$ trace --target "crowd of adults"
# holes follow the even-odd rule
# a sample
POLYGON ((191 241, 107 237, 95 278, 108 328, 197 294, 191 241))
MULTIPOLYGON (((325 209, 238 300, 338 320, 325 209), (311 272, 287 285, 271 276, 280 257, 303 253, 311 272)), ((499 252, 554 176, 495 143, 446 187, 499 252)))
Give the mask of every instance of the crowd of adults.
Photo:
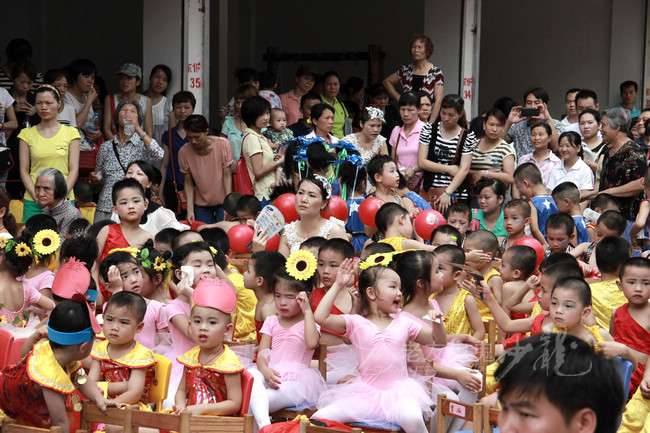
MULTIPOLYGON (((184 219, 213 223, 223 219, 223 200, 233 189, 233 176, 242 157, 257 197, 264 203, 295 188, 294 160, 285 160, 285 144, 293 137, 320 138, 329 146, 336 147, 340 139, 352 145, 366 164, 376 155, 387 155, 394 161, 409 190, 420 193, 430 205, 444 212, 453 201, 466 201, 477 208, 477 184, 489 177, 504 183, 512 197, 518 197, 512 176, 518 164, 530 162, 538 166, 548 189, 568 179, 579 185, 584 206, 601 191, 618 198, 623 215, 632 220, 642 199, 644 173, 650 139, 650 109, 640 110, 634 106, 639 86, 630 80, 621 84, 621 104, 601 112, 596 93, 588 89, 572 88, 565 93, 565 114, 552 116, 548 109, 549 95, 541 86, 526 90, 519 100, 503 96, 469 123, 462 98, 444 89, 444 72, 429 61, 435 49, 427 35, 414 35, 410 45, 411 60, 380 83, 366 83, 359 77, 350 77, 344 84, 335 70, 321 74, 306 65, 297 68, 294 88, 278 94, 276 73, 245 68, 235 71, 239 85, 229 103, 219 111, 220 125, 210 125, 204 116, 194 114, 196 99, 190 91, 181 91, 170 97, 166 92, 173 75, 167 65, 155 65, 149 76, 149 87, 142 93, 143 71, 136 63, 125 63, 104 81, 92 60, 78 59, 42 73, 31 63, 32 49, 28 41, 16 38, 7 45, 5 62, 0 68, 0 151, 0 179, 13 199, 23 199, 23 220, 43 212, 54 215, 62 230, 76 216, 74 184, 89 182, 95 190, 95 221, 117 218, 112 211, 112 185, 125 177, 141 178, 155 209, 142 217, 154 232, 166 227, 184 228, 178 221, 184 219), (579 157, 563 149, 578 148, 579 157)), ((337 194, 341 190, 330 160, 322 167, 311 167, 314 172, 328 178, 337 194)), ((372 192, 372 179, 368 179, 366 192, 372 192)))

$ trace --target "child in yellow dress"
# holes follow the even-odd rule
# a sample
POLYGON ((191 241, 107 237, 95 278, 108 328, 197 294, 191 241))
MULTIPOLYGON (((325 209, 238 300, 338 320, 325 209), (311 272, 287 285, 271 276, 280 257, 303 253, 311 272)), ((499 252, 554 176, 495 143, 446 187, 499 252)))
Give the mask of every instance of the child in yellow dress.
MULTIPOLYGON (((90 378, 96 381, 108 381, 107 395, 120 403, 139 405, 141 410, 151 410, 146 403, 153 379, 153 369, 157 362, 152 351, 139 343, 134 338, 136 333, 140 331, 144 325, 143 321, 147 306, 144 298, 134 292, 120 291, 111 296, 107 304, 104 314, 103 332, 106 339, 97 343, 94 347, 91 356, 93 360, 89 374, 90 378)), ((112 429, 107 425, 108 431, 112 429)))

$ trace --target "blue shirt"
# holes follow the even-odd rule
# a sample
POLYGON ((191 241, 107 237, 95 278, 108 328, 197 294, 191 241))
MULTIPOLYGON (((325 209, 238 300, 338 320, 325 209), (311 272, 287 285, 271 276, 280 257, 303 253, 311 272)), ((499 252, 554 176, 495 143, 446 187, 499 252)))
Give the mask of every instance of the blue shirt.
POLYGON ((539 195, 541 196, 532 197, 530 200, 531 204, 535 207, 538 217, 538 227, 543 236, 546 236, 545 227, 546 229, 546 221, 550 215, 558 212, 558 208, 556 206, 554 201, 550 195, 539 195))
POLYGON ((576 225, 577 235, 577 245, 586 242, 590 242, 589 235, 584 217, 580 215, 576 216, 572 216, 576 225))
POLYGON ((410 199, 414 204, 414 205, 422 210, 432 210, 430 203, 421 196, 413 191, 409 191, 404 197, 406 197, 410 199))
MULTIPOLYGON (((172 172, 172 168, 174 169, 175 179, 177 184, 184 185, 184 178, 183 173, 181 173, 178 161, 178 152, 189 140, 180 136, 177 131, 177 127, 171 128, 171 147, 169 150, 171 153, 171 157, 167 166, 166 179, 170 181, 174 180, 172 172)), ((169 130, 163 132, 161 145, 170 147, 169 130)))

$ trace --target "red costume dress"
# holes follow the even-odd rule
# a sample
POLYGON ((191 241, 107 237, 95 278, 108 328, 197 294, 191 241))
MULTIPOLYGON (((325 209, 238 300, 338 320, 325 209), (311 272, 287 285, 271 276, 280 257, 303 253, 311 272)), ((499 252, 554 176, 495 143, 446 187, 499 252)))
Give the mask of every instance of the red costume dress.
MULTIPOLYGON (((614 340, 642 353, 646 354, 650 354, 650 333, 630 316, 628 308, 630 304, 626 303, 615 310, 614 315, 614 340)), ((633 396, 641 382, 645 369, 644 363, 638 363, 638 368, 633 373, 631 379, 629 395, 633 396)))
POLYGON ((51 420, 41 387, 47 388, 69 397, 74 392, 75 388, 72 381, 81 366, 81 362, 77 361, 70 363, 64 368, 59 365, 51 348, 49 341, 43 341, 36 344, 30 354, 20 362, 6 368, 0 374, 0 408, 9 418, 19 419, 28 425, 43 428, 49 428, 52 424, 51 420))
MULTIPOLYGON (((92 358, 100 361, 100 381, 115 382, 124 382, 130 379, 132 369, 138 369, 143 368, 147 369, 144 389, 139 401, 141 408, 146 410, 149 406, 144 404, 148 397, 151 386, 153 381, 154 367, 157 363, 153 352, 136 341, 134 348, 122 357, 117 359, 112 359, 108 353, 109 340, 104 340, 95 344, 91 354, 92 358)), ((119 394, 109 394, 108 398, 113 399, 119 394)))
POLYGON ((224 374, 232 374, 241 373, 244 369, 236 355, 227 345, 224 345, 222 353, 218 356, 209 364, 201 364, 199 360, 200 349, 198 346, 185 353, 177 358, 178 362, 184 365, 186 370, 186 380, 185 384, 186 392, 186 406, 199 404, 216 403, 223 401, 227 399, 227 391, 224 374))
MULTIPOLYGON (((101 252, 99 263, 107 256, 108 256, 110 251, 117 248, 129 248, 131 246, 124 236, 120 224, 110 224, 108 229, 108 233, 104 248, 101 252)), ((102 285, 100 285, 100 290, 105 302, 110 299, 111 293, 102 285)))
MULTIPOLYGON (((316 311, 316 309, 319 304, 324 297, 326 293, 327 293, 323 287, 320 287, 314 290, 313 290, 310 296, 310 303, 312 311, 316 311)), ((331 314, 342 315, 344 314, 339 308, 333 305, 331 309, 331 314)), ((322 332, 326 332, 342 338, 342 335, 335 333, 324 328, 320 328, 322 332)))

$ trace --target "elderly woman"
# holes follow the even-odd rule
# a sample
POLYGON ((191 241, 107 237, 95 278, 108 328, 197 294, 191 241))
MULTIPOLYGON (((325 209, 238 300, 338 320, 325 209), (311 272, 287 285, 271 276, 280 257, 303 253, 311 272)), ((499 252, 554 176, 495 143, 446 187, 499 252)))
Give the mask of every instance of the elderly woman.
POLYGON ((57 221, 57 229, 60 236, 64 238, 67 233, 69 224, 76 219, 83 218, 80 212, 71 202, 67 197, 67 184, 64 176, 57 168, 47 168, 40 171, 36 179, 34 188, 35 192, 35 199, 38 205, 43 207, 43 214, 52 216, 57 221))
POLYGON ((430 122, 434 122, 438 117, 444 92, 444 76, 442 72, 439 68, 428 61, 428 59, 433 53, 434 47, 430 38, 422 34, 417 34, 412 37, 410 48, 413 63, 401 66, 398 71, 392 74, 383 81, 384 86, 388 92, 395 100, 399 100, 400 95, 395 88, 396 84, 400 83, 404 94, 411 91, 416 92, 422 90, 428 93, 433 100, 433 107, 429 119, 430 122))
POLYGON ((143 113, 137 100, 131 99, 125 99, 120 102, 116 108, 113 120, 118 127, 118 132, 112 139, 103 143, 98 152, 96 170, 90 174, 90 181, 97 187, 102 187, 97 205, 94 223, 111 218, 112 201, 111 196, 113 185, 118 181, 124 178, 129 164, 137 160, 145 160, 151 162, 154 166, 158 166, 163 156, 163 150, 157 142, 142 129, 143 113), (130 122, 135 126, 133 135, 127 135, 124 129, 126 122, 130 122))
POLYGON ((599 192, 595 190, 583 194, 581 198, 585 200, 591 199, 599 193, 607 193, 617 198, 620 205, 620 212, 629 220, 634 220, 638 212, 644 188, 643 183, 643 178, 646 168, 645 155, 640 146, 627 137, 631 121, 629 112, 621 107, 606 109, 601 118, 601 130, 604 141, 608 143, 603 152, 602 170, 600 174, 599 192))

